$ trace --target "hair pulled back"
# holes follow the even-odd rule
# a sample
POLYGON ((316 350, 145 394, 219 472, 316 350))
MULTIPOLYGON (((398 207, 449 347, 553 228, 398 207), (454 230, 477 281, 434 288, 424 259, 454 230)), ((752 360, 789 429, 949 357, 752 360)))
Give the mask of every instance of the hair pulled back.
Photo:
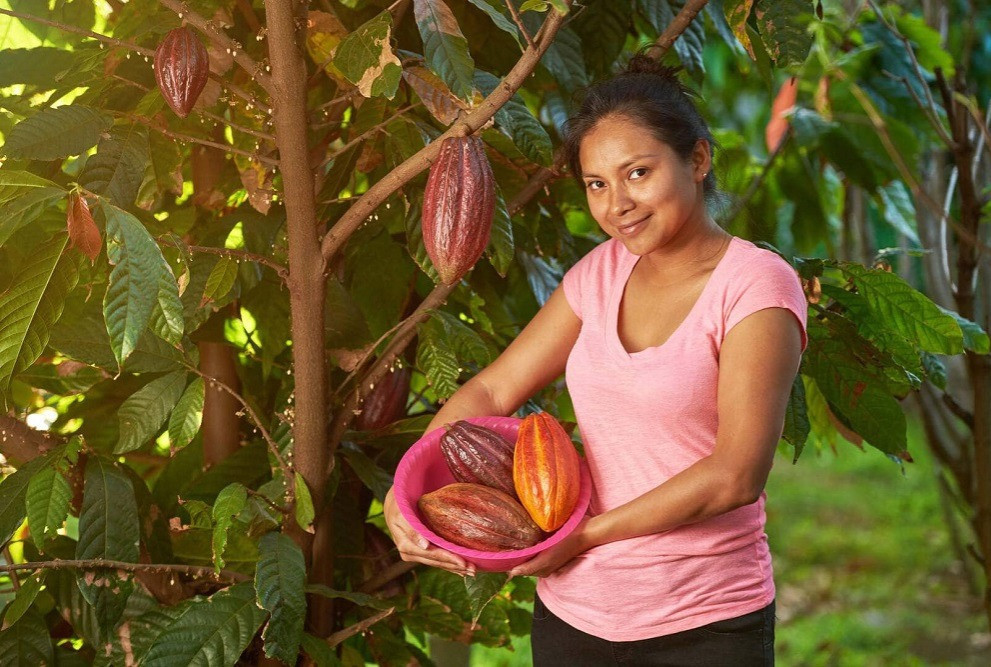
MULTIPOLYGON (((582 174, 579 156, 580 145, 583 138, 603 118, 610 115, 622 115, 649 130, 656 139, 670 146, 682 160, 689 160, 698 139, 706 139, 714 153, 716 145, 710 130, 692 100, 693 92, 683 85, 677 75, 681 68, 665 66, 642 52, 633 56, 623 71, 607 79, 594 83, 586 90, 577 110, 566 122, 563 141, 566 158, 575 178, 580 179, 582 174)), ((703 191, 708 199, 715 195, 716 185, 715 176, 711 168, 703 183, 703 191)))

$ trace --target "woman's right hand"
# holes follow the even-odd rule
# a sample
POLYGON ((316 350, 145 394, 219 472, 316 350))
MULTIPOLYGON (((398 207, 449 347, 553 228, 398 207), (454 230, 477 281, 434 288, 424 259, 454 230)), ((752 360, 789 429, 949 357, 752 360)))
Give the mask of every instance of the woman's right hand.
POLYGON ((400 511, 394 497, 392 488, 390 488, 383 504, 386 523, 403 561, 423 563, 430 566, 447 570, 463 576, 465 575, 474 576, 475 572, 474 565, 469 564, 460 556, 439 547, 433 546, 411 526, 400 511))

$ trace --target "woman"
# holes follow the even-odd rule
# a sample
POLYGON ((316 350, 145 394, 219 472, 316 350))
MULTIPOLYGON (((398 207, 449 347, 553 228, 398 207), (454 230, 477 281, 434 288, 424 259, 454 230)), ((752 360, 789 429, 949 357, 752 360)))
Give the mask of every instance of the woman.
MULTIPOLYGON (((706 195, 714 192, 711 133, 672 70, 638 54, 622 74, 592 86, 569 125, 565 142, 573 172, 586 190, 590 212, 610 238, 574 265, 537 315, 498 359, 465 384, 441 409, 427 430, 470 416, 512 414, 533 394, 565 371, 594 485, 589 514, 570 537, 510 572, 538 578, 532 634, 534 664, 773 665, 774 586, 764 524, 764 486, 782 430, 787 401, 805 345, 806 303, 797 275, 781 257, 723 231, 706 212, 706 195)), ((403 558, 469 575, 473 572, 459 556, 427 544, 400 515, 390 492, 385 505, 386 519, 403 558)))

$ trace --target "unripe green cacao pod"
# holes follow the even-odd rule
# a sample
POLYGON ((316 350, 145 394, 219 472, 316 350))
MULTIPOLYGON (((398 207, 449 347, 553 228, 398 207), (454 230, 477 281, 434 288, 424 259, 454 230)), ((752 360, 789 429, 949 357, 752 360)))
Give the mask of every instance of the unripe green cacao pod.
POLYGON ((450 137, 444 140, 438 157, 430 169, 425 190, 422 211, 422 233, 426 251, 443 284, 452 285, 461 279, 482 255, 489 241, 495 203, 495 182, 491 167, 486 156, 482 140, 476 136, 463 137, 450 137))
POLYGON ((184 118, 188 115, 207 82, 209 74, 209 58, 207 50, 190 28, 183 26, 170 31, 156 49, 154 60, 154 69, 157 83, 164 99, 177 115, 184 118))

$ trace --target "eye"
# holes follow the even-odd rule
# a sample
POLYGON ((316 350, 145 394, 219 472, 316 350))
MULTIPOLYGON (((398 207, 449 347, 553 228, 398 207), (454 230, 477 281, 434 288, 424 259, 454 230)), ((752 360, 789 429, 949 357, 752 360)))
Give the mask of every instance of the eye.
POLYGON ((605 184, 600 180, 594 180, 586 183, 586 190, 597 190, 601 188, 605 184))
POLYGON ((630 172, 631 177, 638 178, 642 177, 644 175, 646 175, 647 169, 648 168, 636 168, 630 172), (638 172, 641 172, 641 176, 635 176, 638 172))

